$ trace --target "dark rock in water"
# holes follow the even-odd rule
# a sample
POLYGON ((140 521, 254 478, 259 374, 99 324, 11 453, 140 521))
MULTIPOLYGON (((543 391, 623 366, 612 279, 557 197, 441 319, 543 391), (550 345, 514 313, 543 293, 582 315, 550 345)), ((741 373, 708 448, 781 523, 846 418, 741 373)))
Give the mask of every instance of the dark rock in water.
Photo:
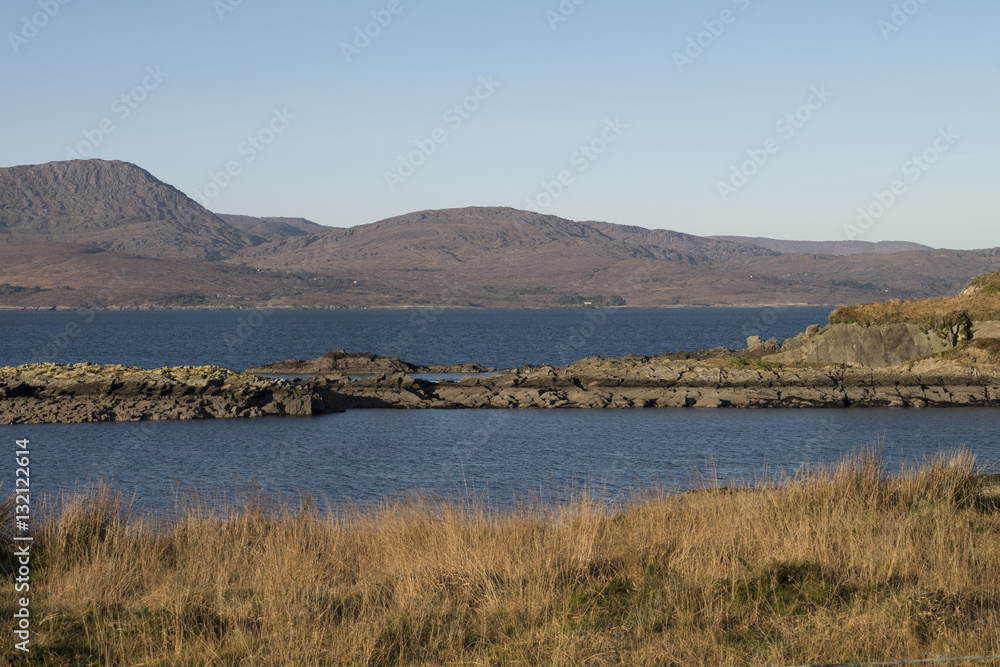
POLYGON ((496 369, 484 367, 476 363, 464 363, 445 365, 419 366, 401 360, 395 356, 378 356, 370 352, 362 353, 348 353, 342 349, 335 349, 311 360, 289 360, 252 368, 246 373, 293 375, 376 375, 386 373, 474 373, 491 372, 496 369))

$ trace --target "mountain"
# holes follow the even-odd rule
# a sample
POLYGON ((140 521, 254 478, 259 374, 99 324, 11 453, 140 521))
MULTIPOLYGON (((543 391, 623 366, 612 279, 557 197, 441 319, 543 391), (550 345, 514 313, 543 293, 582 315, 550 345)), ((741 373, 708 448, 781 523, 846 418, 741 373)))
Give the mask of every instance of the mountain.
POLYGON ((443 271, 457 276, 504 279, 515 273, 540 279, 569 279, 587 277, 614 264, 651 260, 696 266, 737 257, 776 256, 773 252, 760 247, 672 232, 594 222, 576 222, 552 216, 500 207, 476 207, 459 209, 433 210, 413 213, 347 229, 329 229, 244 250, 237 259, 255 267, 292 271, 308 264, 311 271, 352 271, 383 276, 408 271, 443 271))
POLYGON ((47 241, 82 244, 105 250, 138 254, 156 258, 219 259, 261 241, 233 227, 174 188, 158 180, 145 170, 127 162, 96 160, 77 160, 0 169, 0 241, 47 241))
MULTIPOLYGON (((322 226, 300 218, 261 218, 214 214, 140 168, 127 163, 87 160, 0 169, 0 307, 226 308, 440 306, 529 307, 626 303, 633 306, 794 304, 847 304, 899 298, 919 298, 955 293, 973 277, 1000 269, 1000 248, 968 251, 920 249, 884 254, 834 255, 851 248, 823 245, 824 252, 788 253, 790 246, 763 247, 759 238, 753 243, 591 221, 581 222, 497 206, 422 211, 345 229, 322 226)), ((867 250, 888 248, 873 244, 858 246, 867 250)))
POLYGON ((997 251, 915 251, 885 255, 783 255, 759 245, 600 222, 579 222, 508 208, 482 207, 418 212, 344 230, 330 230, 250 247, 231 259, 264 270, 334 276, 350 287, 337 295, 346 300, 363 292, 367 298, 392 304, 441 303, 455 305, 540 305, 589 300, 596 296, 622 296, 628 304, 649 306, 781 303, 848 303, 883 298, 904 298, 951 293, 988 268, 1000 265, 997 251))
POLYGON ((716 262, 741 257, 776 256, 772 251, 753 246, 671 232, 595 222, 579 222, 509 208, 477 207, 457 209, 422 211, 343 230, 331 230, 249 248, 230 260, 270 271, 305 272, 337 276, 353 285, 349 292, 362 289, 389 299, 389 303, 442 302, 453 304, 534 305, 553 304, 561 297, 582 294, 581 290, 610 295, 627 290, 624 283, 639 275, 650 261, 661 268, 661 273, 678 276, 692 272, 704 272, 716 262))
POLYGON ((756 245, 783 254, 819 254, 838 255, 883 254, 923 250, 934 250, 931 247, 915 243, 896 241, 868 242, 862 241, 792 241, 758 237, 730 236, 712 236, 707 238, 733 241, 740 243, 756 245))
POLYGON ((218 214, 218 217, 231 226, 247 234, 269 241, 279 241, 290 237, 305 236, 331 229, 303 218, 269 217, 255 217, 243 215, 218 214))

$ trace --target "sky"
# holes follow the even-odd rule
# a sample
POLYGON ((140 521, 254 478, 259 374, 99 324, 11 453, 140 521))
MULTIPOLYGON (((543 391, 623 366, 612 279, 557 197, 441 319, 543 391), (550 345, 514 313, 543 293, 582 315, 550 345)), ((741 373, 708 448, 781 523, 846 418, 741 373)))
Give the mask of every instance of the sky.
POLYGON ((704 235, 738 235, 810 240, 907 240, 947 248, 999 247, 1000 87, 1000 4, 993 0, 677 0, 635 1, 585 0, 274 2, 259 0, 7 0, 0 9, 0 66, 4 79, 2 167, 87 157, 134 162, 218 213, 300 217, 343 228, 424 209, 506 205, 578 220, 597 220, 704 235))

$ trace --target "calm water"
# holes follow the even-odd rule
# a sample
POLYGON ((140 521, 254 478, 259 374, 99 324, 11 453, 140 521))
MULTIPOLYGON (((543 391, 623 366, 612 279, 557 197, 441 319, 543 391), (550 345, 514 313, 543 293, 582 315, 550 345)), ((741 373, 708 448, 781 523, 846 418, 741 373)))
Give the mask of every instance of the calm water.
MULTIPOLYGON (((366 502, 419 490, 444 495, 476 491, 501 504, 532 493, 551 499, 570 486, 586 484, 614 498, 650 484, 680 488, 714 475, 727 482, 752 481, 763 473, 790 471, 801 465, 833 462, 853 449, 879 443, 892 470, 939 451, 968 447, 986 464, 1000 459, 996 425, 1000 412, 990 409, 918 410, 871 410, 401 411, 357 411, 314 418, 0 427, 0 441, 31 438, 33 488, 50 491, 78 488, 101 478, 137 494, 141 506, 170 506, 175 488, 230 489, 247 481, 294 494, 307 489, 335 501, 366 502)), ((783 338, 827 317, 829 309, 686 309, 613 311, 599 322, 599 311, 305 311, 266 314, 215 312, 98 313, 91 321, 78 313, 0 313, 0 364, 18 364, 52 351, 52 361, 120 362, 146 366, 213 363, 238 368, 290 357, 310 358, 334 347, 396 354, 420 364, 472 360, 499 367, 556 362, 598 354, 606 356, 730 345, 752 333, 783 338)), ((6 488, 12 488, 13 462, 0 472, 6 488)))
POLYGON ((0 312, 0 365, 53 361, 63 363, 123 363, 145 367, 213 364, 239 370, 287 358, 313 358, 331 349, 394 355, 416 364, 474 361, 503 369, 531 363, 564 364, 593 355, 610 356, 745 345, 746 336, 788 338, 813 323, 826 323, 831 308, 754 309, 688 308, 678 309, 557 310, 380 310, 290 311, 0 312))

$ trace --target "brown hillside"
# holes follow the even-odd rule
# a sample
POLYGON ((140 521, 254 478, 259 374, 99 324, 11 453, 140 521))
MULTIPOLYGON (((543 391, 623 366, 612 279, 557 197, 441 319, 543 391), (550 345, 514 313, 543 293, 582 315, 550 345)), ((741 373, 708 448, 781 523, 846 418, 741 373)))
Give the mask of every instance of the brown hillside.
MULTIPOLYGON (((225 263, 179 259, 155 259, 90 248, 82 245, 35 241, 0 243, 0 308, 141 308, 245 308, 267 306, 284 306, 323 307, 331 305, 330 293, 341 287, 332 280, 306 278, 257 270, 225 263)), ((359 289, 348 305, 362 305, 372 296, 359 289)))
MULTIPOLYGON (((591 290, 608 295, 628 292, 625 298, 649 304, 660 298, 650 281, 653 275, 679 287, 693 278, 710 278, 710 268, 719 262, 742 256, 775 256, 770 250, 661 230, 652 230, 601 223, 583 223, 506 208, 467 208, 416 213, 344 230, 332 230, 246 249, 235 259, 259 268, 289 271, 307 269, 369 284, 405 288, 413 298, 436 300, 461 293, 460 302, 539 305, 552 304, 560 294, 591 290)), ((662 305, 678 303, 677 296, 670 294, 662 305)))
POLYGON ((790 303, 851 303, 884 298, 914 298, 954 293, 973 276, 1000 265, 998 251, 934 251, 841 257, 829 255, 780 255, 762 247, 671 232, 594 222, 578 222, 506 208, 466 208, 415 213, 344 230, 331 230, 266 244, 245 250, 234 260, 270 270, 319 272, 380 289, 392 289, 403 292, 402 302, 499 305, 544 305, 554 303, 560 295, 622 295, 630 305, 660 306, 667 305, 790 303))
POLYGON ((842 304, 953 295, 973 277, 1000 268, 1000 249, 966 251, 926 250, 878 255, 781 254, 758 245, 601 222, 579 222, 507 208, 485 207, 423 211, 346 229, 324 227, 300 218, 219 217, 133 164, 86 160, 0 169, 0 285, 0 307, 47 307, 89 303, 109 266, 127 265, 134 293, 117 304, 123 307, 177 305, 234 306, 217 295, 238 295, 240 306, 355 307, 442 305, 500 307, 542 307, 591 301, 638 306, 801 304, 842 304))

